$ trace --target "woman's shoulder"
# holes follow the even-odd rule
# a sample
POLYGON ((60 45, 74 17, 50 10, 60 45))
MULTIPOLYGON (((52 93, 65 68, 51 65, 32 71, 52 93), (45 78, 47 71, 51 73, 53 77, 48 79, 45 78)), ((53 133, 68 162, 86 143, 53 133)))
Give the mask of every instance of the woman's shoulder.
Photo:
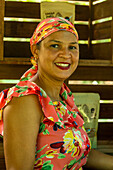
POLYGON ((28 95, 20 97, 17 98, 17 97, 12 98, 11 102, 4 108, 4 117, 7 113, 8 116, 8 113, 12 120, 13 117, 19 117, 21 116, 26 119, 26 117, 31 117, 32 114, 32 116, 36 115, 34 116, 38 115, 40 118, 42 111, 41 112, 41 107, 38 97, 36 95, 30 94, 32 95, 28 95), (37 114, 38 113, 40 114, 37 114))

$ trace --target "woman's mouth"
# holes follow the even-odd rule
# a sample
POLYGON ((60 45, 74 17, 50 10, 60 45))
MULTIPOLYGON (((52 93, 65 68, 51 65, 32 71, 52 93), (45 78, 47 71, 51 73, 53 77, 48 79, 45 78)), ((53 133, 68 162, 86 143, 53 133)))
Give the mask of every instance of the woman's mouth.
POLYGON ((70 64, 68 63, 55 63, 56 66, 60 69, 64 70, 68 70, 70 66, 70 64))

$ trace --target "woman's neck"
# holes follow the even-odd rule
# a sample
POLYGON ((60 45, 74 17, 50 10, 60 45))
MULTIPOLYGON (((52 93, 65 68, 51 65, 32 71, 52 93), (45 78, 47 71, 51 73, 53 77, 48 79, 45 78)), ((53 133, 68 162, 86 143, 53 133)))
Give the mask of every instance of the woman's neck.
POLYGON ((42 76, 38 75, 38 72, 37 74, 34 78, 34 79, 31 80, 34 82, 45 91, 52 101, 61 101, 62 99, 60 95, 60 91, 63 83, 63 81, 59 81, 54 79, 54 80, 51 79, 46 76, 42 76))

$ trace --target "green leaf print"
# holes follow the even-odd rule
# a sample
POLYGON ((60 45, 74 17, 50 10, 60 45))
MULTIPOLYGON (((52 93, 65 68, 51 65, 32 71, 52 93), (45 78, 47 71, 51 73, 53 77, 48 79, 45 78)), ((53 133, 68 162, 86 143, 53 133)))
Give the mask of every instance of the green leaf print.
POLYGON ((20 80, 22 81, 27 81, 28 79, 28 77, 25 77, 20 80))
POLYGON ((70 163, 68 165, 68 169, 72 167, 75 163, 77 163, 76 157, 74 160, 70 161, 70 163))
POLYGON ((40 156, 40 159, 47 156, 47 154, 44 154, 40 156))
POLYGON ((62 121, 63 121, 63 117, 62 119, 57 111, 58 118, 62 121))
POLYGON ((35 70, 36 69, 35 66, 32 66, 32 69, 35 70))
POLYGON ((46 166, 52 162, 50 160, 45 162, 44 161, 43 166, 46 166))
POLYGON ((21 86, 16 85, 15 87, 19 89, 23 87, 21 86))
POLYGON ((21 94, 18 96, 21 97, 25 95, 21 94))
POLYGON ((65 107, 66 105, 63 101, 60 101, 65 107))
POLYGON ((53 105, 53 102, 51 101, 50 100, 49 105, 53 105))
POLYGON ((76 118, 77 114, 74 113, 76 112, 72 112, 74 118, 76 118))
POLYGON ((72 92, 71 91, 67 94, 71 97, 72 96, 72 92))
POLYGON ((23 86, 25 87, 22 87, 18 90, 14 92, 20 93, 25 92, 28 88, 28 86, 23 86))
POLYGON ((29 79, 32 75, 32 74, 31 71, 27 76, 29 79))
POLYGON ((47 148, 47 145, 43 146, 40 150, 37 150, 36 154, 41 152, 46 146, 47 148))
POLYGON ((64 154, 59 153, 58 158, 58 159, 62 159, 66 157, 64 154))
POLYGON ((67 113, 70 115, 71 113, 68 109, 67 113))
POLYGON ((44 135, 49 134, 49 131, 47 129, 43 131, 43 133, 44 135))
POLYGON ((58 125, 61 126, 63 124, 60 122, 54 122, 58 125))
POLYGON ((65 90, 62 94, 62 96, 63 96, 66 101, 67 99, 67 92, 65 90))
POLYGON ((39 133, 43 132, 45 128, 45 124, 41 122, 40 124, 39 133))
POLYGON ((51 163, 50 165, 44 166, 40 169, 42 170, 53 170, 53 165, 51 163))

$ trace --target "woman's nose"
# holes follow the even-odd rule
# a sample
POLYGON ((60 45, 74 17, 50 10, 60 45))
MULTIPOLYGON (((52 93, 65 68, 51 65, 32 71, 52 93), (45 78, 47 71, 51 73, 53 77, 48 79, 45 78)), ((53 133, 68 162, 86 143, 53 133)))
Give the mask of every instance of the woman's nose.
POLYGON ((70 52, 68 48, 63 48, 60 53, 60 56, 64 58, 70 58, 71 57, 70 52))

